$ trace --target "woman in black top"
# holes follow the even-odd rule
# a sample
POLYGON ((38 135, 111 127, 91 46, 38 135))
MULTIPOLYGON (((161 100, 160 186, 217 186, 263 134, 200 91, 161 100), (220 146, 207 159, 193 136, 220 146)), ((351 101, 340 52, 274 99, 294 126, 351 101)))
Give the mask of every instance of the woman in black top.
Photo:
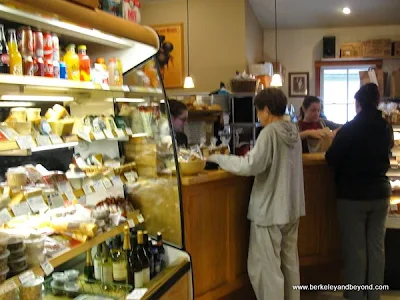
MULTIPOLYGON (((357 116, 351 121, 344 125, 337 134, 330 149, 326 152, 326 160, 335 170, 335 177, 337 189, 338 207, 338 214, 342 245, 342 252, 344 260, 344 276, 345 284, 352 284, 356 285, 371 284, 376 285, 383 284, 385 260, 384 251, 385 225, 391 191, 391 186, 386 174, 390 165, 389 160, 390 151, 393 146, 393 129, 382 117, 382 113, 377 109, 380 97, 378 87, 372 83, 361 87, 355 96, 357 116)), ((346 299, 364 299, 366 294, 368 299, 379 299, 380 295, 379 291, 347 291, 346 299)))

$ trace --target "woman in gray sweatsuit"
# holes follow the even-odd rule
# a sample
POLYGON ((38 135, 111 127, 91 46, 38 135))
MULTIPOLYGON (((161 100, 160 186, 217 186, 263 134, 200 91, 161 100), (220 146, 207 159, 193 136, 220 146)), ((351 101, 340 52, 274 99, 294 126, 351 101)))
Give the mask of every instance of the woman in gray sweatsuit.
POLYGON ((300 293, 292 288, 293 285, 298 285, 300 281, 297 245, 299 218, 305 215, 304 190, 301 140, 296 126, 290 122, 284 121, 283 117, 287 104, 287 98, 281 90, 274 88, 269 88, 262 91, 256 96, 254 101, 258 117, 264 128, 261 132, 253 149, 245 157, 220 155, 211 155, 209 161, 217 163, 222 169, 241 176, 255 176, 248 211, 248 218, 251 222, 250 241, 248 257, 248 274, 258 300, 267 300, 300 299, 300 293))

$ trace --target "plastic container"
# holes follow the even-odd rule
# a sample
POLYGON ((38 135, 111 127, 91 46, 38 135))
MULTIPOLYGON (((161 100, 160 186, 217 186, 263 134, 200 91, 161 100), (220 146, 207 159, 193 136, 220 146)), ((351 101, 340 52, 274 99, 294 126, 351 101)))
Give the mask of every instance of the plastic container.
POLYGON ((81 45, 79 46, 78 47, 78 53, 80 64, 80 80, 83 81, 89 81, 91 80, 90 71, 91 71, 90 66, 91 66, 90 59, 86 52, 88 50, 87 49, 86 45, 81 45))
POLYGON ((28 267, 26 263, 25 264, 25 265, 18 269, 14 270, 10 270, 9 275, 9 277, 12 277, 21 273, 25 271, 26 269, 27 271, 27 267, 28 267))
POLYGON ((25 108, 19 107, 15 107, 17 108, 11 108, 11 109, 10 113, 11 117, 15 119, 15 121, 20 122, 26 122, 27 120, 27 109, 25 108))
POLYGON ((79 284, 76 282, 66 282, 64 286, 64 289, 67 296, 73 298, 79 296, 79 284))
POLYGON ((67 281, 71 282, 72 281, 77 281, 79 275, 79 271, 74 269, 70 269, 72 270, 65 270, 64 273, 66 277, 67 281))
POLYGON ((7 251, 7 247, 9 238, 8 234, 4 233, 0 233, 0 255, 2 255, 7 251))
POLYGON ((0 257, 0 270, 3 271, 9 268, 7 266, 10 253, 10 251, 6 250, 7 251, 3 253, 0 257))
POLYGON ((68 80, 80 81, 80 76, 79 67, 80 65, 79 60, 79 56, 76 54, 75 49, 75 45, 71 44, 69 45, 68 45, 66 49, 66 53, 63 60, 66 64, 67 68, 68 80))
POLYGON ((8 266, 7 268, 0 272, 0 284, 4 282, 7 278, 7 275, 9 271, 9 270, 8 266))
POLYGON ((41 108, 28 108, 27 111, 27 121, 29 122, 33 122, 37 121, 41 119, 41 108))
POLYGON ((63 288, 67 278, 64 272, 56 272, 52 274, 53 281, 51 282, 54 283, 54 286, 59 288, 63 288))
POLYGON ((26 260, 29 267, 31 267, 39 265, 45 261, 45 254, 43 253, 36 255, 28 255, 27 260, 26 260))
POLYGON ((26 283, 20 288, 20 300, 35 300, 42 299, 42 286, 44 281, 44 277, 38 277, 33 280, 26 283))
POLYGON ((51 289, 54 296, 60 296, 64 295, 64 293, 63 284, 62 286, 58 286, 56 282, 54 281, 52 281, 51 284, 51 289))
POLYGON ((25 251, 26 247, 24 245, 22 248, 14 251, 10 251, 10 255, 8 259, 11 260, 15 260, 20 258, 24 256, 25 256, 25 251))
POLYGON ((31 235, 30 237, 25 240, 26 252, 29 256, 43 254, 44 250, 44 245, 45 239, 46 237, 42 235, 31 235))
POLYGON ((19 270, 27 267, 27 257, 25 254, 24 256, 14 260, 8 260, 8 265, 13 273, 19 270))
POLYGON ((18 238, 11 238, 8 240, 8 244, 7 246, 8 250, 12 251, 16 251, 24 248, 24 244, 22 240, 18 238))

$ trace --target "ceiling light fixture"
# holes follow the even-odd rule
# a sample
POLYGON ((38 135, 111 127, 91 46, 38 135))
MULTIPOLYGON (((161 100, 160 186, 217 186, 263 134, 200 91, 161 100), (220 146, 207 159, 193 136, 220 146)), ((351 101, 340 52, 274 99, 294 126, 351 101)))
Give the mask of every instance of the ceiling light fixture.
POLYGON ((34 103, 32 102, 17 102, 1 101, 0 103, 0 107, 30 107, 34 106, 34 103))
POLYGON ((184 81, 184 87, 185 89, 194 88, 194 82, 191 76, 190 75, 190 52, 189 32, 189 0, 187 0, 187 30, 186 28, 187 34, 187 76, 184 81))
POLYGON ((344 7, 342 11, 344 13, 342 14, 348 15, 352 12, 351 11, 349 7, 344 7))
POLYGON ((115 101, 117 102, 134 103, 141 103, 145 102, 145 100, 141 98, 116 98, 115 101))
POLYGON ((69 102, 74 101, 74 97, 64 96, 43 96, 23 95, 3 95, 2 97, 1 95, 1 100, 12 101, 26 101, 45 102, 69 102))
MULTIPOLYGON (((277 34, 278 36, 277 21, 277 1, 275 0, 275 55, 276 53, 275 62, 275 68, 278 69, 278 39, 277 34)), ((275 71, 271 80, 271 84, 269 84, 273 87, 280 87, 283 85, 281 75, 277 72, 275 71)))

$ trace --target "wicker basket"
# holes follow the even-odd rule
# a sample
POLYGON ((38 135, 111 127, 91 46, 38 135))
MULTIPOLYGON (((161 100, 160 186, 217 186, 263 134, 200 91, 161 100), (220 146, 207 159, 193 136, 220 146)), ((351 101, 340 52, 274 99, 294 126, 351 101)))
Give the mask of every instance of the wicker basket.
POLYGON ((242 80, 244 79, 240 80, 231 80, 231 89, 233 93, 254 93, 256 92, 258 88, 259 80, 254 79, 250 79, 242 80))

